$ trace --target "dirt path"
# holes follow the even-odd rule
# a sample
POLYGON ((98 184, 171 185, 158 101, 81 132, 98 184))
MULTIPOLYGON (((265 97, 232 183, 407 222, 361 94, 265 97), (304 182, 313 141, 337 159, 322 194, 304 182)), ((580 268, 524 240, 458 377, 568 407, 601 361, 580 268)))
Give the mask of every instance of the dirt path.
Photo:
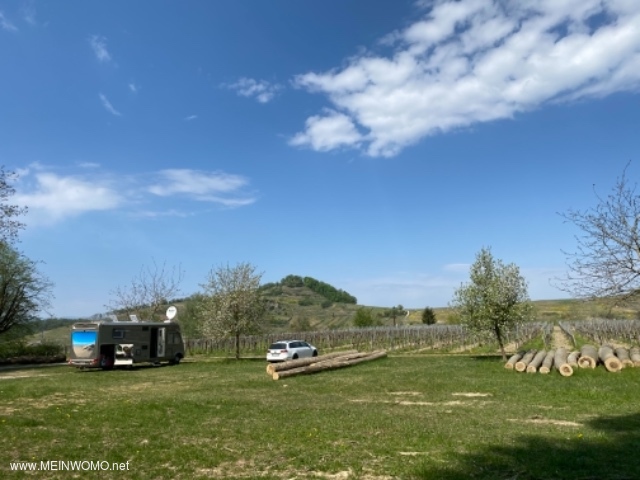
POLYGON ((574 347, 569 337, 564 333, 560 327, 556 325, 553 329, 552 334, 552 342, 551 348, 555 349, 560 348, 564 348, 568 351, 573 351, 574 347))

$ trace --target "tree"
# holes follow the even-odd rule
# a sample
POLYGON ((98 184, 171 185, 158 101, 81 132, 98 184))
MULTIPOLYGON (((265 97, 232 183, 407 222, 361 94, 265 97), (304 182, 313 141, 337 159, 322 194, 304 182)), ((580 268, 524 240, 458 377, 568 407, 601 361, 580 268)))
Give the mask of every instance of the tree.
POLYGON ((37 263, 29 259, 19 252, 5 241, 0 241, 0 335, 14 328, 26 327, 32 321, 37 320, 37 314, 47 309, 50 304, 52 283, 37 270, 37 263))
POLYGON ((169 301, 177 296, 180 291, 180 285, 185 274, 179 265, 168 270, 165 262, 160 266, 153 260, 153 267, 142 266, 139 275, 133 278, 130 285, 123 287, 118 287, 111 292, 113 299, 106 307, 115 312, 122 311, 129 315, 134 314, 141 319, 158 320, 162 318, 162 307, 168 305, 169 301))
POLYGON ((462 285, 454 294, 452 305, 458 312, 463 323, 473 331, 488 333, 494 336, 499 345, 502 356, 506 362, 506 355, 504 347, 504 341, 506 330, 512 328, 530 318, 532 313, 532 305, 528 297, 526 280, 520 275, 519 268, 514 264, 503 265, 502 261, 494 259, 489 248, 483 248, 477 255, 476 259, 470 270, 470 283, 462 285))
POLYGON ((640 196, 636 192, 636 185, 630 185, 626 176, 627 165, 609 195, 604 199, 594 191, 598 202, 595 207, 585 210, 571 210, 561 215, 565 220, 578 228, 580 235, 576 235, 577 249, 574 253, 563 252, 567 255, 568 274, 558 281, 560 288, 576 297, 586 299, 607 298, 614 304, 622 304, 640 296, 640 196))
POLYGON ((4 166, 0 166, 0 242, 11 244, 16 241, 19 230, 24 229, 24 224, 15 218, 23 215, 27 212, 27 208, 12 204, 7 203, 10 197, 15 194, 15 190, 10 183, 18 177, 14 172, 9 172, 5 171, 4 166))
POLYGON ((406 315, 406 312, 401 304, 397 305, 399 306, 395 306, 388 310, 384 311, 383 316, 388 317, 392 319, 393 325, 394 327, 397 326, 396 317, 406 315))
POLYGON ((244 262, 232 267, 228 265, 215 268, 210 271, 206 283, 202 285, 204 291, 199 313, 203 335, 208 336, 226 338, 231 337, 235 339, 236 359, 240 358, 240 336, 258 333, 266 319, 266 304, 263 300, 259 290, 262 273, 256 273, 256 267, 249 263, 244 262))
POLYGON ((429 307, 425 307, 425 308, 422 313, 422 323, 428 325, 432 325, 436 323, 436 317, 435 313, 433 309, 429 307))
POLYGON ((374 326, 377 323, 373 315, 372 310, 364 307, 361 307, 357 309, 353 319, 354 326, 361 328, 374 326))

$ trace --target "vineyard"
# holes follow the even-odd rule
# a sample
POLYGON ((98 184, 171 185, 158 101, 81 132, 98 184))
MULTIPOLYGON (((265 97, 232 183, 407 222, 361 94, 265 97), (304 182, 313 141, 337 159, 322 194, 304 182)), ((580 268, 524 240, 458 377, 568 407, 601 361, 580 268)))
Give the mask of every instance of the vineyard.
POLYGON ((572 340, 574 347, 578 347, 587 340, 600 344, 611 343, 615 344, 619 343, 627 345, 640 344, 640 320, 622 320, 600 319, 570 322, 560 322, 559 325, 565 334, 572 340))
MULTIPOLYGON (((275 333, 260 335, 246 336, 240 337, 240 351, 243 356, 263 355, 271 344, 282 339, 301 339, 314 345, 322 352, 351 348, 363 351, 385 350, 394 352, 443 353, 458 353, 469 352, 479 348, 498 349, 497 345, 492 338, 471 332, 462 325, 417 325, 415 326, 381 327, 305 332, 275 333)), ((533 339, 540 337, 544 343, 549 341, 552 325, 548 323, 528 323, 508 332, 505 337, 508 349, 516 349, 533 339)), ((233 355, 235 351, 235 338, 225 339, 187 339, 186 346, 188 354, 202 354, 233 355)))

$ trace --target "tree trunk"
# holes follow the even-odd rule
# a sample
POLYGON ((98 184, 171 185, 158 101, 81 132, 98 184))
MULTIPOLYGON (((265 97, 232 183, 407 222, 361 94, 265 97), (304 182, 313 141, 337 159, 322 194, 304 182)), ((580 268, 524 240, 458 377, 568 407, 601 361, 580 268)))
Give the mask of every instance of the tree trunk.
POLYGON ((548 351, 546 356, 538 372, 542 374, 546 374, 550 373, 551 367, 552 367, 555 353, 555 349, 554 351, 553 349, 548 351))
POLYGON ((581 368, 595 368, 597 364, 598 354, 597 350, 594 346, 590 345, 583 345, 580 351, 580 357, 578 363, 581 368))
POLYGON ((568 355, 567 359, 567 363, 571 366, 574 367, 578 367, 578 360, 580 353, 580 352, 576 350, 577 351, 573 351, 568 355))
POLYGON ((526 369, 527 374, 528 373, 536 373, 546 356, 546 351, 544 350, 540 350, 531 361, 528 365, 526 369))
POLYGON ((554 366, 559 372, 563 376, 569 376, 573 375, 573 368, 567 363, 567 359, 568 353, 566 349, 561 347, 556 350, 554 357, 554 366))
POLYGON ((350 356, 358 353, 357 350, 346 350, 348 351, 334 352, 315 357, 301 358, 302 359, 291 360, 279 363, 269 363, 266 368, 267 374, 271 375, 277 371, 282 371, 294 368, 302 367, 308 365, 325 361, 333 358, 350 356))
POLYGON ((496 325, 494 330, 496 335, 496 338, 498 342, 502 356, 502 361, 507 361, 507 358, 503 343, 503 340, 500 328, 496 325))
POLYGON ((634 362, 630 359, 629 350, 623 347, 618 347, 617 349, 616 347, 614 352, 616 356, 620 361, 622 364, 623 368, 630 367, 634 367, 634 362))
POLYGON ((537 351, 536 349, 531 349, 533 350, 530 350, 524 355, 522 359, 515 364, 515 367, 516 371, 520 372, 524 372, 526 369, 528 365, 534 357, 536 355, 537 351))
POLYGON ((505 366, 506 369, 513 370, 516 363, 517 362, 523 357, 525 353, 524 351, 520 351, 515 354, 511 357, 509 359, 505 366))
POLYGON ((279 372, 274 372, 272 375, 273 380, 277 380, 283 378, 298 375, 315 373, 317 372, 342 368, 352 366, 360 363, 378 359, 388 356, 386 351, 376 351, 362 357, 350 360, 343 360, 339 357, 328 361, 309 365, 303 367, 286 370, 279 372))
POLYGON ((236 350, 235 357, 238 361, 240 358, 240 334, 238 333, 236 333, 235 338, 235 346, 236 350))
POLYGON ((630 358, 634 363, 635 367, 640 367, 640 347, 632 347, 630 350, 630 358))
POLYGON ((622 368, 622 364, 614 354, 613 346, 607 345, 602 345, 598 351, 598 356, 604 364, 606 369, 610 372, 619 372, 622 368))

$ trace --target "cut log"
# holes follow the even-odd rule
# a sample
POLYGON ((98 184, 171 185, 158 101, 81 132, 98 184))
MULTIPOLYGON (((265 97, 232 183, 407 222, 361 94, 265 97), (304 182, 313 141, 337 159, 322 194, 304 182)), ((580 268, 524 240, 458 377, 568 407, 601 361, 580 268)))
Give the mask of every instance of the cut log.
POLYGON ((545 350, 541 350, 537 352, 537 353, 531 361, 527 366, 526 371, 528 373, 536 373, 538 369, 542 363, 545 357, 547 352, 545 350))
POLYGON ((516 362, 517 362, 523 357, 525 353, 524 351, 520 351, 515 354, 511 357, 509 359, 505 365, 505 369, 513 370, 516 362))
POLYGON ((344 360, 340 357, 302 367, 282 371, 273 373, 272 378, 276 380, 296 375, 309 374, 328 370, 332 370, 352 366, 357 364, 382 358, 387 356, 387 351, 375 351, 364 356, 350 360, 344 360))
POLYGON ((554 366, 562 376, 569 376, 573 375, 573 369, 567 362, 568 353, 566 349, 562 347, 556 349, 554 357, 554 366))
POLYGON ((598 351, 594 346, 590 345, 583 345, 580 351, 580 357, 578 363, 581 368, 595 368, 597 364, 598 355, 598 351))
POLYGON ((567 363, 572 367, 578 367, 578 359, 580 355, 580 352, 576 350, 577 351, 573 351, 568 355, 567 359, 567 363))
POLYGON ((615 355, 613 347, 609 345, 602 345, 598 351, 598 356, 604 364, 606 369, 610 372, 619 372, 622 368, 622 364, 615 355))
POLYGON ((531 349, 515 364, 515 370, 519 372, 524 372, 526 369, 528 365, 534 357, 536 355, 537 351, 536 349, 531 349))
POLYGON ((615 348, 614 352, 616 356, 622 364, 623 368, 630 367, 634 367, 634 362, 630 359, 629 350, 623 347, 615 348))
POLYGON ((635 346, 630 349, 630 358, 634 363, 635 367, 640 367, 640 347, 635 346))
POLYGON ((291 360, 279 363, 269 363, 266 368, 267 374, 271 375, 276 371, 286 370, 288 369, 300 367, 326 360, 347 355, 359 353, 355 350, 346 350, 348 351, 334 352, 314 357, 303 358, 294 360, 291 360))
POLYGON ((555 352, 553 349, 548 351, 543 361, 542 365, 539 369, 539 373, 544 374, 548 374, 550 371, 553 364, 553 363, 555 352))

